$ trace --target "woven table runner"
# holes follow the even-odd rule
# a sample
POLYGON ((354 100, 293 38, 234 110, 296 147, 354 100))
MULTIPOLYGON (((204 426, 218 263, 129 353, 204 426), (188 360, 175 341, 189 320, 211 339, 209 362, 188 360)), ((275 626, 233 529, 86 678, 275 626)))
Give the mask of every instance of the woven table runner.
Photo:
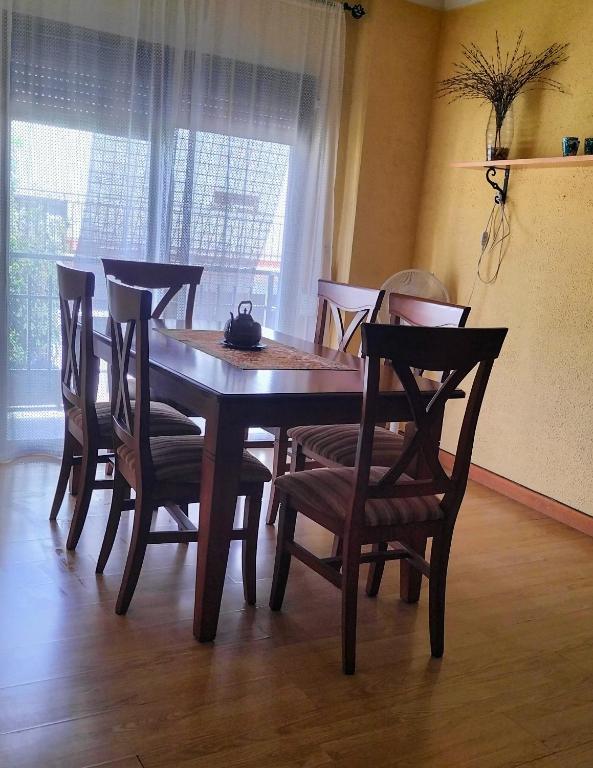
POLYGON ((188 345, 242 369, 247 370, 338 370, 346 371, 358 369, 355 364, 349 365, 296 349, 292 347, 263 337, 261 343, 267 346, 262 350, 241 350, 225 347, 221 343, 224 337, 222 331, 216 331, 185 329, 158 329, 162 333, 188 345))

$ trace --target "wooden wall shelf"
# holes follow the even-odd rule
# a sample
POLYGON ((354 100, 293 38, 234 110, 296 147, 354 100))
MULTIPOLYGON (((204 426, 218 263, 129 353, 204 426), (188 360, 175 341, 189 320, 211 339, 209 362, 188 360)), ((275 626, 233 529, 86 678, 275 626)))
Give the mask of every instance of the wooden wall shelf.
POLYGON ((516 159, 493 161, 456 162, 451 164, 451 167, 478 170, 482 170, 486 168, 494 167, 502 169, 511 168, 529 168, 574 167, 593 166, 593 155, 576 155, 578 156, 516 159))
POLYGON ((483 171, 486 170, 486 180, 495 191, 495 203, 504 205, 506 201, 510 174, 511 169, 544 168, 568 168, 593 166, 593 155, 576 155, 578 156, 514 159, 494 161, 452 162, 451 167, 483 171), (504 171, 503 187, 499 185, 495 179, 497 171, 504 171))

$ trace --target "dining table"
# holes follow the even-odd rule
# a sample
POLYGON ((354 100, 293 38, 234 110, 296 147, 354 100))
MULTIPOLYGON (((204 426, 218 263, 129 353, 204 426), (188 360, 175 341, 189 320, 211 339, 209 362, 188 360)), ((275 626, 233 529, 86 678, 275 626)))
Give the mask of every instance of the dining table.
MULTIPOLYGON (((264 328, 262 341, 278 350, 284 348, 290 353, 281 368, 270 368, 263 353, 256 357, 227 358, 213 346, 195 344, 175 320, 152 320, 150 327, 150 386, 158 398, 178 405, 181 409, 205 420, 204 449, 201 471, 201 490, 193 632, 198 641, 212 641, 216 635, 229 552, 246 430, 252 427, 267 429, 305 425, 358 423, 361 417, 364 383, 364 362, 361 358, 269 329, 264 328)), ((386 364, 382 367, 377 412, 377 422, 407 422, 412 418, 406 394, 392 367, 386 364)), ((94 354, 111 362, 111 341, 105 330, 94 329, 94 354)), ((418 377, 419 387, 428 404, 440 384, 428 378, 418 377)), ((135 374, 133 346, 129 372, 135 374)), ((456 390, 451 397, 463 397, 463 392, 456 390)))

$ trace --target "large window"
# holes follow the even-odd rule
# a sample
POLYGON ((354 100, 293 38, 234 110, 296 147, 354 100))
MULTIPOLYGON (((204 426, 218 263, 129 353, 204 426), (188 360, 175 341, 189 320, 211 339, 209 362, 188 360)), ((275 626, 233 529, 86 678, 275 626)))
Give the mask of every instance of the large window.
MULTIPOLYGON (((6 299, 6 355, 0 346, 0 458, 38 450, 58 451, 63 425, 59 377, 61 345, 55 262, 59 259, 99 273, 102 257, 205 265, 204 277, 197 296, 197 321, 224 321, 240 300, 251 298, 257 319, 268 326, 306 336, 314 323, 316 282, 328 260, 327 233, 331 231, 331 193, 339 111, 343 17, 335 3, 216 0, 169 0, 165 3, 115 3, 106 30, 97 3, 69 0, 57 5, 15 0, 12 11, 0 14, 3 35, 0 50, 0 86, 7 105, 7 122, 0 123, 0 167, 8 170, 7 200, 8 228, 6 299)), ((105 282, 96 280, 94 307, 96 322, 102 327, 107 315, 105 282)), ((169 310, 181 316, 179 304, 169 310)))
MULTIPOLYGON (((8 277, 9 306, 8 439, 29 439, 30 420, 34 418, 38 434, 49 441, 62 435, 59 378, 61 340, 54 263, 59 258, 87 268, 98 265, 100 257, 144 259, 154 256, 178 263, 204 264, 206 268, 198 297, 198 320, 224 319, 241 298, 251 297, 260 320, 269 327, 275 324, 282 251, 290 153, 289 145, 205 132, 175 131, 173 160, 170 167, 169 206, 159 208, 167 214, 158 253, 147 251, 151 146, 148 141, 22 121, 13 121, 11 133, 10 247, 8 277)), ((106 318, 105 291, 98 283, 95 310, 96 318, 106 318)))

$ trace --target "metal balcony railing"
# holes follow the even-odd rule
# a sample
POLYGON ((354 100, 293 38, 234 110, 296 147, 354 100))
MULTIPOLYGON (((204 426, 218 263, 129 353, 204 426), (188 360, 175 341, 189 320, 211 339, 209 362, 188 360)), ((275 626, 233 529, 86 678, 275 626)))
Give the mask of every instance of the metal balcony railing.
MULTIPOLYGON (((11 252, 9 257, 8 306, 8 405, 14 408, 27 407, 37 409, 57 405, 61 402, 59 388, 59 372, 61 357, 61 339, 58 295, 55 264, 56 260, 69 261, 81 268, 101 270, 97 260, 81 260, 68 254, 59 256, 36 253, 11 252)), ((278 311, 279 271, 260 269, 252 270, 207 266, 196 299, 195 325, 203 321, 226 320, 229 311, 234 311, 239 301, 248 298, 253 302, 255 317, 266 326, 274 328, 278 311)), ((104 318, 108 315, 105 284, 97 280, 94 313, 97 318, 104 318)), ((182 317, 181 306, 178 317, 182 317)))

